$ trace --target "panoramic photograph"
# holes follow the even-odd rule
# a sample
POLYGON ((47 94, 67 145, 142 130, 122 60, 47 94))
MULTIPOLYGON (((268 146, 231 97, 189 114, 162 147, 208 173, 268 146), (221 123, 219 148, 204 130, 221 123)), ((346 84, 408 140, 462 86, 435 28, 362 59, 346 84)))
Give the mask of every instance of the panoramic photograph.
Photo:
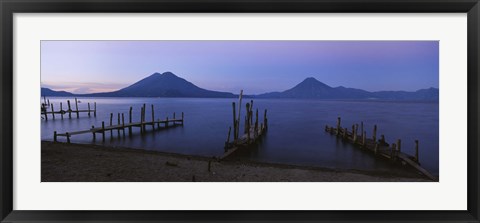
POLYGON ((41 182, 439 182, 439 41, 279 41, 275 40, 147 41, 49 41, 41 41, 40 119, 41 125, 41 182))

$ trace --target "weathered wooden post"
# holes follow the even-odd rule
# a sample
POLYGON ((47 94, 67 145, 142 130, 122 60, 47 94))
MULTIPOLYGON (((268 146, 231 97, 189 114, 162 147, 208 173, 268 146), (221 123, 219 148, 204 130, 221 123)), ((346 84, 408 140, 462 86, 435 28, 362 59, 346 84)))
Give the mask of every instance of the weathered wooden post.
POLYGON ((366 131, 364 131, 362 135, 362 146, 365 147, 366 147, 366 131))
POLYGON ((250 139, 249 135, 250 131, 250 104, 248 103, 246 103, 246 114, 247 114, 246 118, 245 129, 245 133, 247 133, 248 140, 250 139))
MULTIPOLYGON (((113 113, 110 113, 110 123, 109 121, 110 126, 114 125, 113 124, 112 122, 113 118, 113 113)), ((110 131, 110 136, 112 139, 113 135, 113 130, 111 127, 110 131)))
POLYGON ((248 115, 244 117, 244 134, 248 133, 247 132, 248 126, 248 115))
POLYGON ((341 121, 341 117, 337 117, 336 133, 337 137, 340 133, 340 129, 341 121))
POLYGON ((44 115, 46 121, 48 121, 47 110, 46 104, 42 104, 42 109, 41 109, 44 115))
POLYGON ((265 130, 268 130, 268 124, 267 113, 267 109, 265 109, 264 114, 264 126, 265 130))
POLYGON ((253 124, 253 100, 251 100, 249 115, 250 120, 248 121, 250 122, 249 126, 252 126, 253 124))
POLYGON ((76 113, 78 119, 79 117, 78 103, 77 98, 75 98, 75 99, 76 113))
POLYGON ((57 131, 54 131, 54 142, 57 142, 57 131))
POLYGON ((155 125, 154 121, 155 123, 154 112, 154 106, 152 103, 151 108, 152 115, 151 113, 152 121, 152 129, 155 130, 155 126, 154 123, 155 125))
POLYGON ((105 139, 105 124, 103 120, 102 122, 102 140, 104 143, 105 139))
POLYGON ((348 129, 347 128, 343 128, 343 138, 346 139, 347 139, 348 136, 347 132, 348 134, 348 129))
POLYGON ((60 102, 60 109, 61 119, 63 120, 64 111, 63 110, 62 102, 60 102))
POLYGON ((401 152, 401 140, 399 139, 397 139, 397 148, 398 152, 401 152))
POLYGON ((94 131, 94 127, 92 124, 91 130, 92 130, 93 139, 95 142, 96 138, 96 132, 94 131))
POLYGON ((71 120, 71 111, 72 113, 71 107, 70 100, 67 100, 68 107, 69 117, 71 120))
POLYGON ((358 126, 360 125, 356 124, 355 125, 354 141, 354 145, 357 141, 358 135, 358 126))
POLYGON ((355 141, 355 125, 352 125, 352 139, 354 143, 355 141))
POLYGON ((225 148, 229 147, 228 146, 229 141, 230 141, 231 127, 230 125, 229 129, 226 142, 225 143, 225 148))
MULTIPOLYGON (((121 122, 120 124, 120 113, 117 113, 117 126, 120 126, 121 122)), ((117 128, 117 137, 121 136, 120 135, 120 128, 117 128)))
POLYGON ((254 130, 255 136, 254 135, 255 139, 258 135, 258 107, 256 110, 255 121, 254 130))
POLYGON ((124 138, 125 136, 125 124, 124 113, 122 113, 122 132, 124 138))
POLYGON ((43 96, 44 102, 43 104, 46 105, 47 104, 46 97, 47 96, 43 96))
POLYGON ((140 118, 140 131, 142 135, 144 133, 143 124, 143 119, 144 109, 145 108, 141 107, 140 118))
POLYGON ((55 120, 55 115, 53 103, 51 104, 49 105, 51 105, 51 109, 52 115, 53 120, 55 120))
POLYGON ((94 102, 94 117, 96 117, 96 102, 94 102))
POLYGON ((145 122, 146 120, 146 105, 144 102, 143 107, 143 116, 142 127, 145 134, 146 128, 145 122))
POLYGON ((181 121, 182 119, 181 124, 183 127, 184 121, 184 112, 182 112, 181 115, 181 121))
POLYGON ((233 137, 235 141, 237 139, 237 135, 236 131, 237 133, 236 117, 236 109, 235 102, 232 102, 233 118, 233 137))
POLYGON ((245 128, 247 136, 247 141, 249 144, 250 140, 250 124, 248 116, 247 115, 245 122, 246 120, 245 124, 246 122, 246 126, 245 128))
POLYGON ((243 94, 243 90, 241 90, 239 96, 238 112, 237 125, 237 134, 236 138, 238 139, 239 134, 240 130, 239 127, 240 129, 240 125, 241 111, 241 107, 243 94))
POLYGON ((390 153, 390 159, 393 160, 395 156, 396 148, 396 144, 394 143, 392 143, 390 151, 391 155, 390 153))
MULTIPOLYGON (((129 124, 133 123, 132 122, 132 107, 130 107, 129 112, 129 124)), ((129 135, 133 134, 132 133, 132 128, 130 124, 128 128, 129 130, 129 135)))
POLYGON ((375 155, 377 155, 378 150, 379 146, 379 143, 377 142, 373 142, 375 143, 374 150, 375 155))
POLYGON ((89 102, 87 103, 88 107, 88 116, 90 117, 91 116, 90 111, 91 113, 90 104, 89 102))
POLYGON ((67 132, 66 131, 67 143, 70 143, 70 134, 67 132))
POLYGON ((419 151, 418 153, 419 149, 419 144, 418 140, 415 140, 415 157, 417 164, 419 161, 419 151))
POLYGON ((376 137, 377 129, 377 125, 374 125, 373 134, 372 138, 375 143, 376 141, 376 137))
POLYGON ((47 106, 50 105, 49 99, 47 99, 47 106))

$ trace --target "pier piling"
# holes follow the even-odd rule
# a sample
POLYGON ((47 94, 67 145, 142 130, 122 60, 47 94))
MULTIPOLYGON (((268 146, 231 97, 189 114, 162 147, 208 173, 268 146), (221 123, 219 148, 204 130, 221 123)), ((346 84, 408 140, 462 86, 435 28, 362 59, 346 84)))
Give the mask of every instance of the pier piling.
POLYGON ((71 111, 72 113, 71 107, 70 100, 67 100, 68 108, 69 117, 71 120, 71 111))
POLYGON ((79 118, 78 102, 77 98, 75 98, 75 100, 76 112, 77 118, 79 118))
POLYGON ((105 142, 105 124, 102 120, 102 131, 101 129, 102 137, 102 141, 105 142))
MULTIPOLYGON (((120 113, 117 113, 117 125, 118 125, 122 124, 120 122, 120 113)), ((117 131, 117 137, 121 136, 120 135, 120 128, 118 128, 117 131)))
MULTIPOLYGON (((358 143, 356 139, 358 134, 358 125, 353 125, 351 133, 347 128, 343 128, 339 126, 337 120, 337 128, 330 127, 327 125, 324 130, 333 135, 343 134, 343 141, 351 143, 356 147, 368 152, 372 152, 377 157, 386 159, 392 162, 402 164, 401 166, 405 166, 407 164, 415 169, 426 177, 434 181, 438 181, 438 178, 432 175, 420 165, 419 161, 418 140, 415 140, 415 156, 411 156, 401 152, 402 150, 401 139, 397 139, 395 143, 391 143, 391 146, 387 143, 383 134, 380 136, 380 140, 376 141, 376 137, 377 125, 374 125, 372 137, 371 139, 367 139, 367 134, 365 130, 361 133, 362 140, 358 143)), ((362 131, 363 121, 360 126, 362 131)))
MULTIPOLYGON (((154 106, 152 103, 151 108, 151 116, 152 120, 151 118, 153 124, 154 120, 155 122, 154 113, 154 106)), ((155 129, 155 125, 152 124, 152 130, 153 129, 155 129)))
MULTIPOLYGON (((129 123, 132 123, 132 109, 134 108, 130 107, 129 112, 129 123)), ((132 133, 132 127, 130 126, 128 127, 129 133, 130 136, 132 133)))
POLYGON ((60 110, 61 118, 63 121, 64 116, 63 118, 65 112, 63 110, 62 102, 60 102, 60 110))
POLYGON ((51 105, 51 111, 53 120, 55 120, 55 116, 53 103, 49 105, 51 105))
POLYGON ((419 151, 418 153, 419 149, 419 144, 418 140, 415 140, 415 160, 418 164, 419 160, 419 151))
MULTIPOLYGON (((112 123, 113 119, 113 113, 110 113, 110 119, 109 126, 113 126, 113 121, 112 123)), ((111 129, 110 132, 110 137, 114 136, 113 135, 113 131, 112 133, 113 129, 111 129)))

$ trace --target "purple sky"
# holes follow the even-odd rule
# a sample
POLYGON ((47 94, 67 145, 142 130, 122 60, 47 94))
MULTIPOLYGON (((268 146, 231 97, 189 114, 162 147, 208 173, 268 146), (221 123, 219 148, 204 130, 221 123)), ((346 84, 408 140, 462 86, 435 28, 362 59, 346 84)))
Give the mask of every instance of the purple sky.
POLYGON ((241 88, 248 94, 255 94, 289 89, 308 77, 313 77, 333 87, 342 86, 362 89, 370 91, 389 90, 403 90, 410 91, 439 86, 439 41, 41 41, 41 85, 56 90, 65 90, 77 93, 85 93, 111 91, 125 87, 156 72, 162 73, 170 71, 200 87, 212 90, 238 93, 241 88))

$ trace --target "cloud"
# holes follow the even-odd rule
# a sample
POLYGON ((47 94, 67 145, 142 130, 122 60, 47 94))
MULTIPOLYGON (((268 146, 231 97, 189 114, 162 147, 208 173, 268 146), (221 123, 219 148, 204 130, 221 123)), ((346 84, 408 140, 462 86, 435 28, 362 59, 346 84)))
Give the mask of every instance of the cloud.
POLYGON ((124 87, 128 86, 128 84, 120 83, 95 83, 89 82, 81 83, 59 82, 42 82, 40 87, 44 87, 49 88, 56 91, 65 91, 74 93, 79 94, 89 93, 108 92, 118 90, 124 87))

